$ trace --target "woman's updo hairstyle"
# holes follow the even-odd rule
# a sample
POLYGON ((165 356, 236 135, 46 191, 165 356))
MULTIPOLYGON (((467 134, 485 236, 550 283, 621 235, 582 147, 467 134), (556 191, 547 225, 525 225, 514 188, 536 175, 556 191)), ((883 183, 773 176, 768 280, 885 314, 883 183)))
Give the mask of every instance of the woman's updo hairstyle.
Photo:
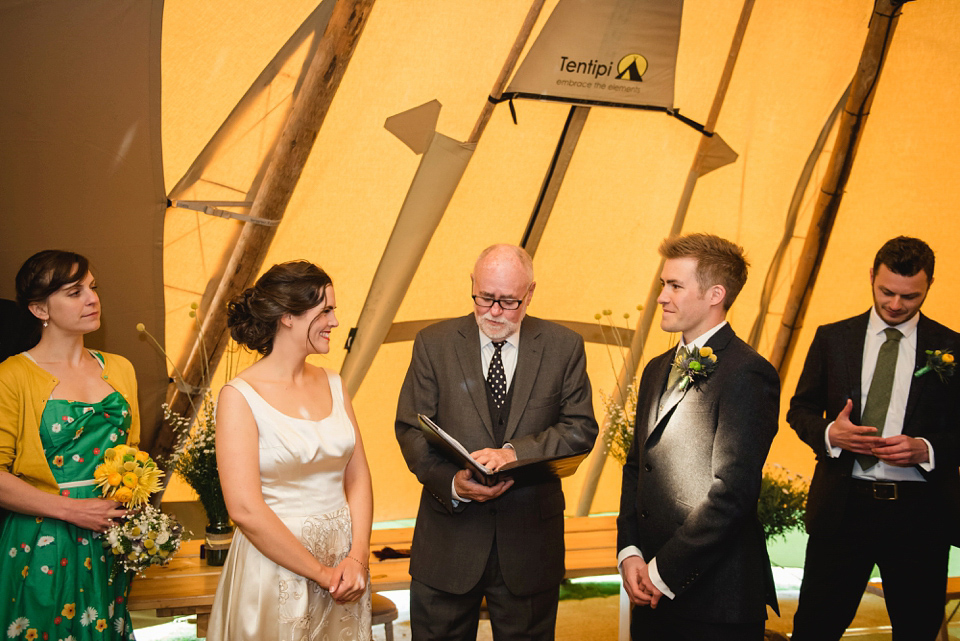
POLYGON ((322 269, 307 261, 292 261, 275 265, 260 277, 253 287, 249 288, 228 304, 227 324, 230 329, 231 337, 238 343, 263 355, 270 354, 281 317, 286 314, 299 315, 315 307, 325 300, 325 288, 333 282, 322 269))

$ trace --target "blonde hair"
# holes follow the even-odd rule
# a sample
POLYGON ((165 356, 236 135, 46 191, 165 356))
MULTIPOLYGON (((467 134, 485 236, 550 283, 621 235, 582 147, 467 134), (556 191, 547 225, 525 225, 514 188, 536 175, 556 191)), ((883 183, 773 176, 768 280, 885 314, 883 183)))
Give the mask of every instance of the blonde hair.
POLYGON ((726 293, 723 304, 725 310, 729 310, 746 281, 749 263, 745 260, 743 248, 732 242, 714 235, 699 233, 673 237, 664 239, 659 248, 660 255, 666 259, 682 258, 689 257, 697 260, 696 276, 701 293, 711 286, 719 284, 724 287, 726 293))

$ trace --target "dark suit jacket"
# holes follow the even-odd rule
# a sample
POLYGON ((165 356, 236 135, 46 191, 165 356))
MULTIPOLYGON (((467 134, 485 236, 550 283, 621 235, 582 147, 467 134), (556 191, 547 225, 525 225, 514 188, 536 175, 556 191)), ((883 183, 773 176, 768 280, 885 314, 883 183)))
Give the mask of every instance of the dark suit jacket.
POLYGON ((777 610, 777 602, 764 537, 756 515, 762 468, 778 426, 779 378, 774 368, 725 325, 706 342, 717 355, 717 368, 696 386, 688 386, 681 400, 657 419, 657 410, 675 354, 674 348, 649 362, 641 377, 634 442, 624 468, 618 531, 618 550, 635 544, 648 562, 656 556, 658 572, 677 598, 661 600, 657 610, 672 610, 678 617, 710 622, 746 623, 765 620, 767 603, 777 610))
MULTIPOLYGON (((838 458, 830 458, 825 449, 825 431, 849 399, 853 399, 852 422, 859 425, 861 412, 861 375, 864 343, 869 317, 869 312, 852 318, 819 327, 809 350, 787 417, 789 424, 816 453, 817 462, 808 497, 806 521, 807 531, 812 534, 834 532, 846 505, 854 459, 853 453, 844 450, 838 458)), ((904 420, 903 434, 926 438, 934 449, 935 468, 930 474, 918 467, 923 475, 941 494, 949 533, 955 545, 960 527, 960 477, 958 473, 958 456, 960 441, 960 401, 960 377, 954 376, 941 381, 935 372, 912 378, 904 420)), ((949 349, 956 355, 960 346, 960 335, 921 314, 917 329, 917 370, 926 363, 925 350, 949 349)))
MULTIPOLYGON (((452 478, 459 468, 430 447, 417 427, 418 412, 430 417, 471 451, 501 446, 494 439, 481 360, 478 327, 473 315, 438 323, 421 331, 415 339, 412 360, 401 390, 395 431, 406 463, 424 486, 414 532, 410 573, 414 578, 434 588, 457 594, 465 593, 480 580, 495 538, 503 577, 508 588, 517 595, 529 595, 558 586, 564 574, 563 515, 564 503, 560 480, 512 488, 492 502, 462 502, 454 509, 451 498, 452 478)), ((593 413, 591 388, 585 371, 585 353, 581 336, 561 326, 529 316, 522 321, 517 366, 511 386, 512 400, 504 439, 515 447, 519 459, 572 453, 592 447, 599 429, 593 413)))

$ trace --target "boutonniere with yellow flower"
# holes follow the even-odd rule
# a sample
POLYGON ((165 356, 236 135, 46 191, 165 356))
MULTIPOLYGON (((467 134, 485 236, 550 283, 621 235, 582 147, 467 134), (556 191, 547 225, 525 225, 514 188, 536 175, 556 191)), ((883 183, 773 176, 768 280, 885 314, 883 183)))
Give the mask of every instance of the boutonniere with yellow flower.
POLYGON ((121 503, 129 510, 127 514, 108 529, 104 535, 103 546, 111 551, 117 558, 111 572, 110 583, 121 570, 142 573, 149 565, 165 565, 179 548, 182 535, 182 526, 173 518, 148 504, 149 497, 160 489, 160 477, 164 474, 146 452, 127 445, 117 445, 104 451, 104 461, 95 469, 94 478, 104 497, 121 503))
POLYGON ((692 384, 696 386, 717 368, 717 356, 710 347, 705 346, 698 349, 686 350, 682 349, 678 351, 672 367, 679 371, 681 377, 677 388, 682 392, 692 384))
POLYGON ((926 364, 914 373, 914 377, 919 377, 931 371, 935 372, 941 381, 945 382, 947 377, 954 375, 955 363, 955 359, 950 350, 925 350, 927 357, 926 364))

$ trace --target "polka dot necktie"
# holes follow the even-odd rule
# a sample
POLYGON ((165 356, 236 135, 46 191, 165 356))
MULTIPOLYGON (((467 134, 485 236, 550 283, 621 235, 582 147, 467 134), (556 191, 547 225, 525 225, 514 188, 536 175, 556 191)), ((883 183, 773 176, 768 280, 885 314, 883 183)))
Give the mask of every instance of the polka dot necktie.
POLYGON ((495 349, 493 356, 490 362, 487 378, 487 382, 493 395, 493 401, 497 409, 502 408, 507 391, 507 384, 502 357, 502 349, 506 341, 492 342, 495 349))

